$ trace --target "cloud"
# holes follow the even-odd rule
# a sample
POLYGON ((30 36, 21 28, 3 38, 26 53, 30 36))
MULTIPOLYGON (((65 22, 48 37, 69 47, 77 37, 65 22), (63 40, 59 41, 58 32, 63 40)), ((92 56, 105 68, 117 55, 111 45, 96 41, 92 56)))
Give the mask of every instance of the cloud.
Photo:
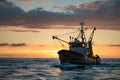
MULTIPOLYGON (((86 24, 91 25, 97 25, 97 28, 102 29, 120 30, 120 1, 118 0, 113 0, 97 1, 89 3, 87 3, 80 5, 79 4, 75 5, 58 6, 54 6, 54 8, 58 8, 64 10, 64 13, 57 12, 53 12, 47 11, 42 8, 37 8, 30 11, 26 12, 20 8, 5 0, 1 0, 0 3, 0 25, 7 26, 14 26, 18 27, 21 26, 25 28, 39 28, 44 29, 49 28, 47 29, 54 28, 58 28, 57 25, 64 25, 64 28, 71 26, 78 26, 81 21, 84 21, 86 24), (7 7, 9 5, 12 7, 7 7)), ((42 4, 42 3, 43 2, 39 3, 42 4)), ((30 0, 26 0, 28 1, 30 0)))
POLYGON ((48 45, 44 45, 40 44, 42 45, 36 45, 39 47, 46 47, 48 45))
POLYGON ((95 46, 107 46, 116 47, 120 47, 120 44, 95 44, 95 46))
POLYGON ((37 1, 37 4, 44 5, 49 5, 53 3, 52 1, 45 0, 44 0, 37 1))
POLYGON ((105 21, 105 22, 110 20, 114 22, 113 19, 117 20, 115 21, 120 20, 119 17, 120 19, 120 4, 119 6, 120 2, 120 1, 116 0, 108 0, 110 1, 106 0, 108 1, 98 1, 90 3, 86 3, 81 5, 70 5, 65 7, 65 10, 71 11, 78 16, 82 16, 92 20, 92 19, 95 20, 95 19, 99 21, 101 20, 102 22, 102 20, 105 21))
POLYGON ((79 5, 80 4, 75 5, 71 5, 59 6, 55 6, 55 8, 62 8, 68 10, 73 10, 74 12, 82 10, 89 10, 93 11, 98 9, 106 2, 100 1, 95 1, 97 2, 86 3, 79 5))
POLYGON ((0 7, 11 8, 15 7, 14 6, 11 2, 7 2, 6 0, 0 0, 0 7))
POLYGON ((5 30, 3 31, 7 31, 18 32, 31 32, 36 33, 41 31, 35 30, 5 30))
POLYGON ((0 46, 8 46, 8 43, 0 43, 0 46))
POLYGON ((19 0, 17 1, 25 2, 29 2, 31 0, 19 0))
POLYGON ((113 44, 108 46, 112 46, 115 47, 113 46, 120 47, 120 44, 113 44))
POLYGON ((67 12, 73 15, 74 15, 73 22, 75 21, 78 22, 78 20, 82 20, 86 22, 88 24, 99 25, 99 27, 97 28, 104 29, 111 29, 120 30, 120 22, 119 24, 120 20, 120 1, 118 0, 106 0, 104 1, 97 1, 89 3, 87 3, 80 5, 75 5, 55 6, 55 8, 58 8, 63 9, 67 12))
POLYGON ((24 43, 15 43, 8 45, 10 46, 17 47, 22 46, 26 46, 26 44, 24 43))
POLYGON ((14 43, 10 44, 6 43, 0 43, 0 47, 6 46, 17 47, 23 46, 27 46, 27 44, 23 43, 14 43))
POLYGON ((0 0, 0 25, 15 25, 19 24, 19 25, 23 23, 25 21, 21 21, 24 20, 20 18, 22 18, 21 15, 23 15, 25 13, 24 10, 23 10, 20 8, 14 5, 10 2, 8 2, 5 0, 0 0))
POLYGON ((46 47, 48 45, 43 44, 33 45, 29 45, 25 43, 10 43, 12 44, 6 43, 0 43, 0 47, 22 47, 26 46, 37 47, 35 48, 39 47, 37 48, 42 47, 46 47))

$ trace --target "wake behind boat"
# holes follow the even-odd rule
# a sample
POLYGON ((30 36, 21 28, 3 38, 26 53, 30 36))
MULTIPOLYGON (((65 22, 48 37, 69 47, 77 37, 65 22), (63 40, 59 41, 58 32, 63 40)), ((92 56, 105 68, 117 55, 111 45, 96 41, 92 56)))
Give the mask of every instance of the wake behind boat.
POLYGON ((79 30, 79 33, 77 37, 75 38, 74 38, 70 36, 70 42, 64 41, 66 40, 61 39, 56 36, 52 36, 53 39, 56 39, 63 42, 67 43, 69 46, 69 50, 65 50, 63 49, 58 51, 58 53, 61 65, 62 64, 67 64, 65 63, 75 64, 82 65, 86 64, 84 65, 88 64, 86 65, 93 64, 100 64, 101 62, 101 60, 99 56, 98 55, 94 55, 93 52, 92 46, 92 42, 94 34, 95 29, 96 30, 95 26, 94 28, 87 42, 87 39, 86 41, 85 32, 84 25, 86 25, 82 22, 80 23, 81 27, 81 30, 79 30))

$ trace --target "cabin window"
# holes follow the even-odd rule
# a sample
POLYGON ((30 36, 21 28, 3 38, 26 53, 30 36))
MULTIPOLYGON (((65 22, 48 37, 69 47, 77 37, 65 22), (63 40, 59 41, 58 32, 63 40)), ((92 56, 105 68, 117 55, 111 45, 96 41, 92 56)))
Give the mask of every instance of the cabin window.
POLYGON ((88 46, 84 43, 78 43, 74 44, 70 44, 70 47, 84 47, 88 46))
POLYGON ((82 44, 70 44, 70 47, 82 47, 82 44))
POLYGON ((88 45, 86 44, 82 44, 82 47, 86 47, 88 45))
POLYGON ((79 47, 82 47, 82 44, 79 44, 79 47))
POLYGON ((82 47, 85 47, 85 44, 82 44, 82 47))

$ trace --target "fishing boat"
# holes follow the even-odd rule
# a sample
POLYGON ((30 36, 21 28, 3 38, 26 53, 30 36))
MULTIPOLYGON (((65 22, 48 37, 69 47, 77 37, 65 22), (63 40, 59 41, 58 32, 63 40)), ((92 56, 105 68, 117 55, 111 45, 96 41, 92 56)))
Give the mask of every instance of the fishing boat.
POLYGON ((75 38, 71 36, 70 35, 70 40, 69 42, 59 38, 58 36, 53 36, 51 37, 55 40, 56 39, 63 42, 67 43, 69 47, 69 50, 64 49, 60 50, 57 52, 59 56, 60 62, 62 64, 68 63, 73 64, 85 65, 94 64, 100 64, 101 62, 101 58, 97 55, 98 54, 94 55, 92 46, 93 44, 93 40, 92 42, 94 34, 94 33, 96 29, 96 27, 93 28, 92 33, 91 32, 89 39, 88 37, 88 41, 86 40, 85 31, 84 25, 85 25, 82 21, 80 24, 81 26, 81 30, 80 28, 79 33, 75 38))

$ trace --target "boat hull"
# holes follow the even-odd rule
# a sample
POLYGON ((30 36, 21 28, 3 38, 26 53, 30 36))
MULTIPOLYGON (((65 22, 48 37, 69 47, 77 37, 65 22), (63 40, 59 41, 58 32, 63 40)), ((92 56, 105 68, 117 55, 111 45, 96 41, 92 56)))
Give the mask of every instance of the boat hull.
POLYGON ((66 63, 77 64, 86 64, 84 65, 93 64, 100 64, 101 60, 100 57, 95 58, 97 57, 90 57, 85 54, 83 56, 83 54, 72 51, 66 50, 61 50, 59 51, 58 52, 58 53, 61 65, 62 64, 66 63))

